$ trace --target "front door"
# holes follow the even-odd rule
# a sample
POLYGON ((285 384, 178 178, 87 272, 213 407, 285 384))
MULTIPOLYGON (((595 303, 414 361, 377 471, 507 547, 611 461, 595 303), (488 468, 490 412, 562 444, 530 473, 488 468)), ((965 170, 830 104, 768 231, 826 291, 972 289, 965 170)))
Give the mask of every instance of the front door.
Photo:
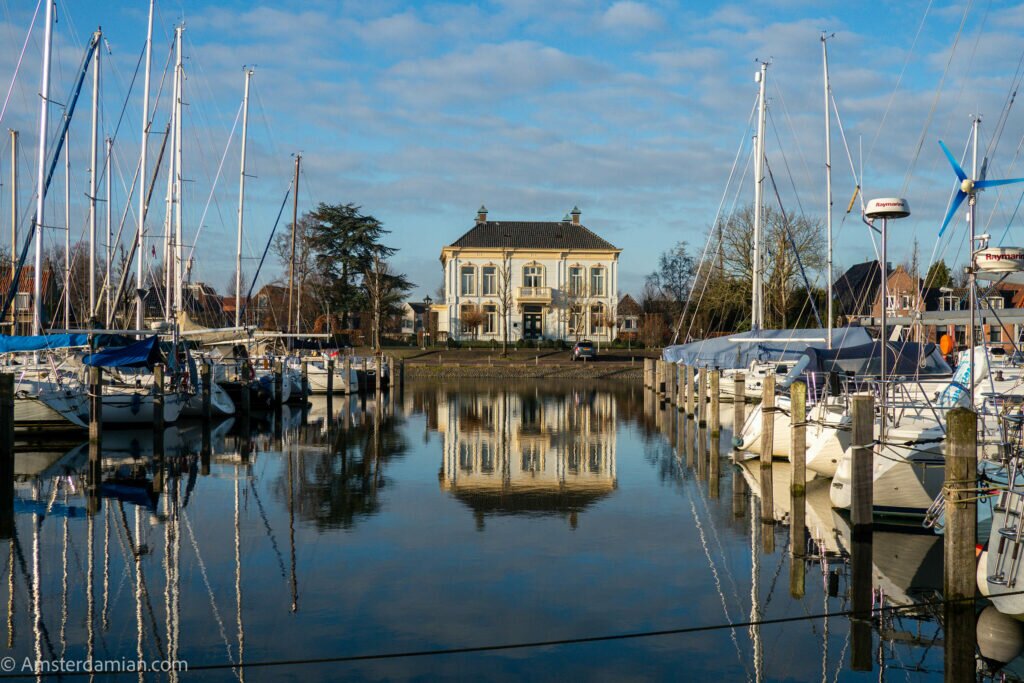
POLYGON ((540 306, 525 306, 523 317, 523 338, 529 340, 538 339, 542 338, 543 332, 542 315, 540 306))

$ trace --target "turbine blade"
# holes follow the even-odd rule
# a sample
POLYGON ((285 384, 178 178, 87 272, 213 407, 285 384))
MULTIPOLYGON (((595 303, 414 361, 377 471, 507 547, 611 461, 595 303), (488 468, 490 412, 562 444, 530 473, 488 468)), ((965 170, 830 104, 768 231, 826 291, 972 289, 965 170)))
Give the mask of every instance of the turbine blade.
POLYGON ((960 165, 942 141, 940 139, 939 144, 958 178, 962 181, 968 178, 963 170, 960 165))
POLYGON ((951 220, 953 216, 967 196, 962 190, 958 190, 956 195, 945 217, 939 232, 939 236, 941 237, 951 220))
POLYGON ((1024 182, 1024 178, 1016 178, 1012 179, 988 180, 975 181, 974 187, 978 189, 982 189, 999 186, 1024 182))

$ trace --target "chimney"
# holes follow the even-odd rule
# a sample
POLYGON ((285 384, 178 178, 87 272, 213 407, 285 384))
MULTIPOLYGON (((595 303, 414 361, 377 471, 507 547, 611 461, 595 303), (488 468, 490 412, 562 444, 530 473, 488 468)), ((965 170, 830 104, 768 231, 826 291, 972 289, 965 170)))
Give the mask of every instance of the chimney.
POLYGON ((571 216, 571 220, 574 225, 580 225, 580 218, 581 212, 578 206, 574 206, 572 211, 570 212, 571 216))
POLYGON ((487 221, 487 216, 488 212, 485 206, 482 204, 478 211, 476 221, 478 223, 483 223, 487 221))
POLYGON ((563 216, 561 223, 565 224, 569 224, 571 219, 570 220, 570 216, 568 213, 563 216))

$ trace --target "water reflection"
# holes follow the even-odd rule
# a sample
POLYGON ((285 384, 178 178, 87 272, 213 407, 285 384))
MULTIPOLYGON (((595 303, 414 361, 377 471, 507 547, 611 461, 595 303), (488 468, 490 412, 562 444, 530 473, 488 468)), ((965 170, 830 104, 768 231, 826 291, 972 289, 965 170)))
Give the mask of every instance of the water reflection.
POLYGON ((150 430, 107 432, 97 481, 91 483, 85 444, 21 443, 16 461, 15 525, 10 539, 0 540, 0 604, 7 605, 7 655, 22 658, 180 658, 227 668, 192 674, 147 675, 140 680, 534 679, 849 680, 940 679, 948 656, 987 677, 1019 681, 1024 635, 1020 622, 988 607, 946 615, 941 608, 941 537, 916 530, 877 529, 866 546, 828 504, 827 482, 808 482, 801 515, 795 515, 787 468, 776 464, 765 478, 757 465, 735 466, 729 456, 732 410, 723 410, 721 435, 626 384, 585 385, 550 382, 511 382, 483 388, 469 384, 409 384, 404 395, 326 400, 249 423, 181 424, 154 438, 150 430), (761 619, 780 621, 668 636, 530 650, 352 663, 246 669, 248 664, 735 624, 761 619), (764 486, 771 486, 771 525, 762 522, 764 486))
POLYGON ((552 514, 566 517, 574 528, 578 514, 616 489, 616 402, 613 395, 595 390, 546 391, 537 386, 485 392, 438 390, 434 405, 437 429, 443 436, 441 488, 471 508, 481 530, 487 515, 518 514, 552 514))

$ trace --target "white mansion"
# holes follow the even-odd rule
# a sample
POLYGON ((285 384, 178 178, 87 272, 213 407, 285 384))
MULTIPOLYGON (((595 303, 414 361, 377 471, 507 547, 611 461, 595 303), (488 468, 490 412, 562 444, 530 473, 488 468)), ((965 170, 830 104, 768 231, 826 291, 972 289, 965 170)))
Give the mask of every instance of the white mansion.
POLYGON ((616 337, 617 272, 620 250, 580 223, 580 210, 576 208, 560 222, 488 221, 486 208, 480 207, 474 227, 442 250, 440 258, 444 273, 444 301, 432 305, 440 338, 502 340, 507 325, 508 341, 548 339, 610 341, 616 337))

